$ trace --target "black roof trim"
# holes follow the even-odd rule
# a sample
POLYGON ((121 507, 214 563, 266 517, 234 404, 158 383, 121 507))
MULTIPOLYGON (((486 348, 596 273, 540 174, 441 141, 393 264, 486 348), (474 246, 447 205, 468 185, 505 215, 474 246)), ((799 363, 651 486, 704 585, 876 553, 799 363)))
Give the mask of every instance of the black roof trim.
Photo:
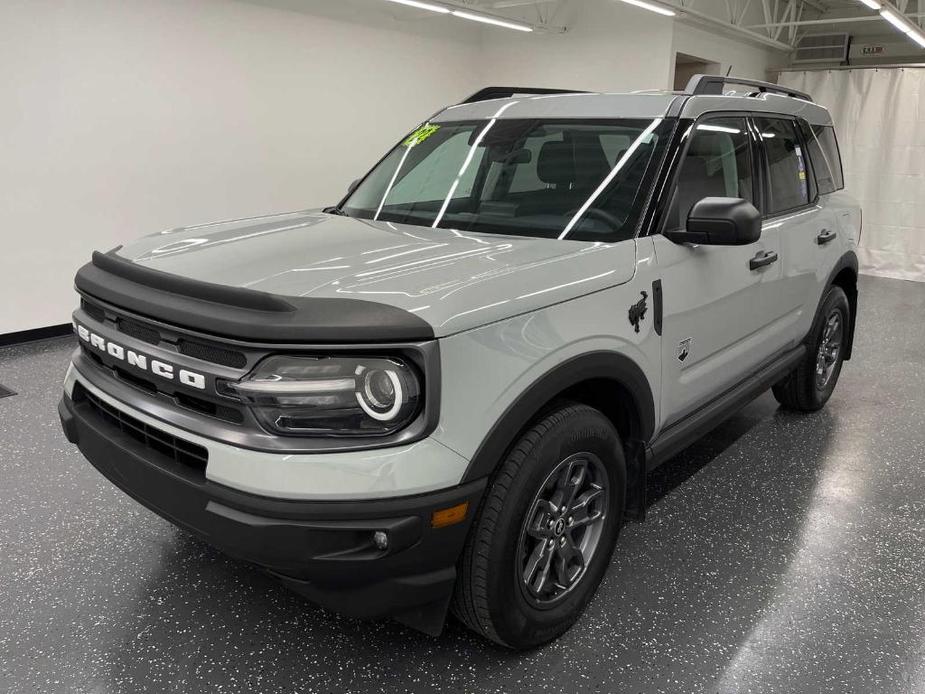
POLYGON ((508 98, 518 94, 531 95, 564 94, 574 94, 589 93, 584 91, 549 88, 509 87, 490 86, 484 88, 473 94, 460 103, 465 104, 474 103, 493 99, 508 98))
POLYGON ((93 254, 93 261, 81 267, 74 280, 78 291, 119 308, 178 327, 235 340, 295 344, 327 344, 415 342, 435 339, 432 326, 419 316, 392 305, 350 298, 285 297, 243 288, 209 283, 148 268, 111 253, 97 253, 93 254))
POLYGON ((807 101, 812 102, 812 97, 807 93, 772 83, 763 81, 727 76, 698 74, 691 77, 684 91, 694 96, 701 95, 723 95, 723 89, 727 84, 754 87, 759 93, 774 93, 807 101))

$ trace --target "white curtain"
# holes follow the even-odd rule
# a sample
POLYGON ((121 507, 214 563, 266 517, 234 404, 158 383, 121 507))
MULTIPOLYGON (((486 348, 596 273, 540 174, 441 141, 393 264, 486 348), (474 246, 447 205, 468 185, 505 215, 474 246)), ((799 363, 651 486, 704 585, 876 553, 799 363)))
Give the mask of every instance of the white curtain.
POLYGON ((858 199, 863 209, 863 230, 859 253, 862 273, 925 282, 925 68, 870 68, 793 72, 782 72, 779 84, 809 92, 816 102, 828 108, 834 120, 844 166, 846 190, 858 199))

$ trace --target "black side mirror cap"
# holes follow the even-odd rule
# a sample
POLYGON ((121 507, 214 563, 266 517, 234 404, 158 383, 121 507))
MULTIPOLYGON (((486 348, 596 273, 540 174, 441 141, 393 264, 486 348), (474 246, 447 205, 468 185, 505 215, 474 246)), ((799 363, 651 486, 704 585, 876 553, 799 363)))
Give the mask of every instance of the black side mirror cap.
POLYGON ((761 213, 749 202, 740 198, 714 197, 706 197, 694 204, 687 219, 686 229, 664 232, 665 237, 676 243, 691 243, 707 245, 748 245, 759 240, 762 226, 761 213))

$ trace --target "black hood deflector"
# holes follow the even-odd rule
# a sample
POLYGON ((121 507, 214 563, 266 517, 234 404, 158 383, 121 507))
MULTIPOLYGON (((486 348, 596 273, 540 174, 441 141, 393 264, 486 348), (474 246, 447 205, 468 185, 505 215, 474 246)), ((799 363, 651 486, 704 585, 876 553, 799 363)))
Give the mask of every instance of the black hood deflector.
POLYGON ((340 344, 426 341, 435 338, 432 326, 421 318, 405 310, 386 304, 350 298, 285 297, 244 288, 209 283, 148 268, 125 259, 111 251, 105 254, 94 251, 92 262, 80 268, 74 280, 78 291, 119 308, 172 325, 224 337, 246 341, 311 344, 340 344))

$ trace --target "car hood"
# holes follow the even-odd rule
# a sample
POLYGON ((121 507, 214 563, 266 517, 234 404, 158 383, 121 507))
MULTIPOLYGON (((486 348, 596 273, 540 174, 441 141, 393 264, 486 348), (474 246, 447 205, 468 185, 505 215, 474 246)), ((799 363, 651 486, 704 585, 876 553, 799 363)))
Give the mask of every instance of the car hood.
POLYGON ((118 255, 146 267, 210 283, 240 287, 283 296, 351 298, 388 304, 413 313, 429 323, 438 337, 465 330, 628 281, 635 271, 635 245, 632 241, 613 244, 503 236, 370 221, 307 211, 179 228, 144 237, 117 250, 118 255))

